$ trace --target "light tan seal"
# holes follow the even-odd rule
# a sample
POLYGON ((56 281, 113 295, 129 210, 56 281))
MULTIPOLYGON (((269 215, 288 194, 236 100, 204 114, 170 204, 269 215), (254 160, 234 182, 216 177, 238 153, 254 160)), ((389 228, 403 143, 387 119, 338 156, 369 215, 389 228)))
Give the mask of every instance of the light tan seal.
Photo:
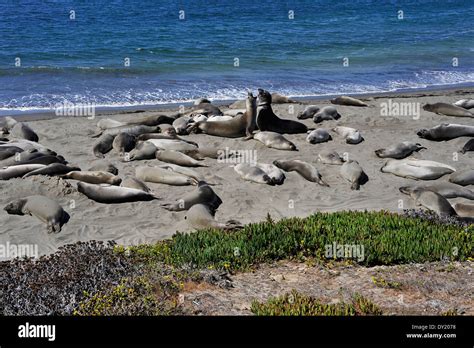
POLYGON ((141 180, 146 182, 159 183, 163 184, 179 186, 190 185, 197 185, 197 181, 190 177, 163 168, 157 167, 152 167, 140 166, 136 168, 136 177, 141 180))
POLYGON ((357 161, 349 160, 342 165, 340 171, 341 176, 345 179, 351 183, 351 190, 359 190, 360 186, 364 184, 369 180, 367 176, 357 161))
POLYGON ((439 103, 430 104, 428 103, 423 106, 423 110, 435 113, 439 115, 453 116, 464 117, 474 117, 474 114, 463 108, 462 107, 451 104, 439 102, 439 103))
POLYGON ((182 211, 187 210, 196 204, 204 204, 209 207, 211 212, 215 212, 222 203, 222 201, 220 198, 207 183, 201 181, 195 190, 185 195, 174 203, 167 203, 161 205, 166 209, 172 211, 182 211))
POLYGON ((224 223, 219 222, 215 220, 214 215, 210 208, 204 204, 194 204, 188 211, 185 217, 189 225, 195 229, 204 229, 211 228, 227 230, 234 230, 243 227, 239 222, 234 220, 230 220, 224 223))
POLYGON ((102 184, 119 185, 121 182, 121 178, 111 173, 103 171, 71 171, 66 174, 62 175, 63 178, 76 180, 92 184, 102 184))
POLYGON ((367 107, 368 105, 360 100, 352 97, 346 96, 340 96, 330 100, 332 104, 343 105, 348 106, 367 107))
POLYGON ((170 150, 157 150, 155 154, 156 158, 160 161, 188 167, 208 167, 206 164, 202 163, 195 159, 185 154, 178 151, 170 150))
POLYGON ((104 184, 99 185, 86 183, 82 182, 78 182, 77 187, 79 191, 89 198, 97 202, 109 204, 118 203, 123 203, 154 200, 159 198, 153 194, 139 189, 130 188, 112 185, 104 184))
POLYGON ((311 182, 317 183, 322 186, 330 187, 327 183, 322 180, 321 175, 317 169, 309 163, 299 160, 274 160, 273 164, 287 172, 291 172, 294 171, 301 175, 305 179, 311 182))
POLYGON ((422 144, 406 141, 381 149, 375 150, 376 156, 382 158, 388 158, 401 159, 405 158, 409 156, 414 152, 416 152, 422 149, 427 149, 421 145, 422 144))
POLYGON ((411 196, 414 200, 417 206, 422 206, 442 216, 457 216, 456 212, 446 198, 435 192, 429 190, 419 189, 414 189, 403 192, 411 196))

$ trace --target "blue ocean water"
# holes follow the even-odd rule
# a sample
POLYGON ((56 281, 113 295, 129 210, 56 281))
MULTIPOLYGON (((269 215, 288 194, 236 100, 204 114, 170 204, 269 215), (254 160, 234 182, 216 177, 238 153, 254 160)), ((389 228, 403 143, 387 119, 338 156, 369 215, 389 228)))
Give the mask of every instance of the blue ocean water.
POLYGON ((353 0, 349 1, 315 0, 276 1, 272 0, 139 0, 82 1, 66 0, 0 0, 0 112, 49 108, 60 102, 93 103, 99 106, 125 106, 188 101, 203 96, 215 99, 233 99, 243 97, 247 88, 255 89, 261 87, 294 96, 300 96, 376 92, 447 85, 474 85, 474 1, 417 1, 353 0), (343 66, 344 58, 348 58, 349 66, 343 66), (131 66, 124 66, 128 58, 131 66))

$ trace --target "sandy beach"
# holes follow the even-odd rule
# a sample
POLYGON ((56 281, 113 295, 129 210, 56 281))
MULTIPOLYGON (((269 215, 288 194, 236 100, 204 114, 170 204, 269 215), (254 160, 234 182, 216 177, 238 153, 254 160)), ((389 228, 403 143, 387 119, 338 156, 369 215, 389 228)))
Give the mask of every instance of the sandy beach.
MULTIPOLYGON (((242 138, 233 139, 216 137, 204 134, 194 134, 183 136, 203 147, 236 150, 255 150, 258 163, 270 163, 278 159, 299 159, 315 165, 330 188, 307 181, 296 173, 286 173, 286 180, 282 186, 271 186, 244 181, 232 168, 233 163, 220 163, 216 160, 207 158, 203 162, 209 167, 195 168, 213 188, 223 201, 216 214, 218 221, 237 220, 244 224, 262 221, 270 214, 273 219, 295 216, 303 217, 319 211, 362 210, 387 210, 397 212, 414 207, 413 199, 399 192, 398 187, 417 182, 379 171, 387 159, 377 158, 373 151, 404 141, 416 141, 428 149, 412 154, 415 158, 438 161, 453 166, 457 170, 472 169, 472 153, 456 154, 469 138, 463 137, 448 141, 435 142, 419 138, 414 131, 420 128, 430 128, 445 122, 474 126, 474 118, 444 116, 422 110, 424 103, 440 102, 453 103, 461 99, 474 99, 474 89, 462 89, 356 96, 367 103, 370 107, 359 107, 335 105, 342 117, 338 120, 326 121, 316 125, 311 119, 301 120, 309 127, 331 129, 338 125, 358 128, 365 140, 357 145, 346 144, 344 139, 331 131, 332 141, 320 144, 308 144, 305 134, 284 135, 296 145, 299 151, 284 151, 268 148, 256 140, 242 141, 242 138), (340 167, 317 163, 317 154, 324 150, 334 150, 341 154, 347 153, 350 159, 357 160, 370 179, 358 192, 350 189, 350 184, 340 176, 340 167), (381 111, 384 103, 412 103, 420 108, 420 116, 400 115, 384 116, 381 111)), ((44 195, 57 201, 70 214, 70 219, 59 234, 47 234, 45 225, 34 217, 9 215, 2 209, 0 213, 0 243, 37 244, 41 255, 52 253, 60 246, 78 241, 99 240, 113 240, 122 245, 135 245, 169 238, 177 231, 185 232, 193 231, 184 219, 186 212, 170 212, 159 206, 164 202, 174 202, 188 192, 195 190, 195 186, 175 186, 147 183, 161 200, 118 204, 103 204, 95 202, 77 191, 77 181, 45 176, 34 176, 23 179, 17 178, 0 182, 0 204, 1 208, 14 199, 34 195, 44 195)), ((59 117, 39 120, 32 116, 27 123, 39 135, 39 143, 62 155, 71 164, 87 170, 96 159, 92 152, 94 140, 91 135, 97 132, 97 121, 106 117, 121 121, 158 113, 171 114, 177 112, 177 107, 173 110, 108 114, 90 119, 83 117, 59 117)), ((304 100, 304 103, 271 105, 278 117, 297 120, 296 115, 308 105, 332 106, 327 99, 315 100, 304 100)), ((136 166, 163 164, 157 160, 122 162, 118 154, 111 150, 103 159, 117 166, 121 178, 134 176, 136 166)), ((461 197, 449 202, 470 202, 461 197)), ((229 107, 223 104, 220 109, 225 113, 229 107)), ((446 182, 448 175, 435 181, 446 182)))

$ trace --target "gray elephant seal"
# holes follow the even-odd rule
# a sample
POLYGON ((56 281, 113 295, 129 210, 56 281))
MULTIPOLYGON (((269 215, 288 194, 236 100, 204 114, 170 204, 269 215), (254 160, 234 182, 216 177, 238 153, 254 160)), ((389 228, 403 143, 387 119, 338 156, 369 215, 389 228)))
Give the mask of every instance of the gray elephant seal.
POLYGON ((468 140, 460 151, 460 153, 464 153, 463 154, 470 151, 474 151, 474 139, 469 139, 471 140, 468 140))
POLYGON ((258 163, 255 165, 262 170, 269 176, 271 180, 271 184, 276 185, 281 185, 283 184, 286 177, 282 170, 275 165, 274 164, 258 163))
POLYGON ((446 103, 438 102, 439 103, 430 104, 428 103, 423 106, 423 110, 435 113, 441 115, 451 116, 466 117, 474 117, 474 115, 470 112, 463 108, 458 106, 446 103))
POLYGON ((340 96, 330 100, 332 104, 334 104, 350 106, 367 107, 368 105, 360 100, 347 96, 340 96))
POLYGON ((115 151, 115 152, 121 156, 125 153, 130 151, 135 148, 136 142, 136 137, 132 134, 120 132, 117 136, 116 135, 113 141, 112 146, 115 151))
POLYGON ((291 99, 286 96, 282 95, 278 93, 272 93, 271 96, 273 105, 274 104, 278 104, 293 103, 297 103, 297 101, 291 99))
POLYGON ((93 153, 96 157, 100 158, 104 158, 105 156, 104 155, 112 150, 113 146, 114 136, 106 134, 99 138, 99 140, 94 144, 93 149, 93 153))
POLYGON ((204 204, 194 204, 188 211, 185 217, 189 225, 195 229, 203 229, 212 228, 226 230, 234 230, 243 227, 240 223, 234 220, 230 220, 224 223, 219 222, 215 220, 214 215, 210 208, 204 204))
POLYGON ((175 164, 182 166, 191 167, 208 167, 208 166, 185 154, 177 151, 171 150, 157 150, 155 154, 156 158, 157 159, 164 162, 175 164))
POLYGON ((147 201, 159 199, 156 195, 137 189, 105 184, 98 185, 94 184, 90 184, 82 182, 78 182, 77 187, 79 192, 80 192, 87 196, 88 198, 100 203, 104 203, 108 204, 113 203, 122 203, 142 201, 147 201))
POLYGON ((167 163, 168 164, 164 164, 157 166, 160 168, 168 170, 191 178, 195 180, 196 183, 199 183, 200 181, 204 181, 204 177, 200 174, 194 170, 188 167, 183 167, 178 165, 167 163))
POLYGON ((104 161, 94 161, 88 171, 102 171, 111 173, 115 175, 119 174, 118 173, 118 169, 112 164, 108 162, 104 161))
POLYGON ((314 115, 320 111, 320 107, 319 106, 311 105, 312 106, 307 106, 303 111, 298 113, 297 118, 300 119, 306 119, 313 118, 314 115))
POLYGON ((119 185, 121 182, 121 178, 108 172, 100 171, 72 171, 61 176, 66 179, 71 179, 80 181, 92 184, 102 184, 119 185))
POLYGON ((223 115, 222 111, 216 106, 210 103, 205 102, 197 105, 195 105, 190 109, 192 110, 186 114, 191 115, 201 114, 207 116, 218 116, 223 115))
POLYGON ((320 152, 318 155, 318 161, 324 164, 335 165, 342 165, 344 162, 344 160, 337 152, 333 151, 326 151, 324 152, 320 152))
POLYGON ((24 198, 15 200, 9 203, 4 209, 8 214, 19 215, 29 215, 34 216, 43 222, 47 224, 47 229, 48 233, 56 233, 60 232, 63 225, 69 220, 69 216, 57 202, 45 196, 35 195, 37 196, 31 196, 24 198))
POLYGON ((1 161, 0 162, 0 166, 3 167, 17 165, 23 164, 26 162, 36 158, 43 157, 44 155, 36 150, 32 149, 34 150, 29 150, 20 152, 1 161))
POLYGON ((274 160, 273 164, 284 171, 289 172, 295 171, 308 181, 318 183, 319 185, 329 187, 327 183, 322 180, 321 175, 317 169, 309 163, 299 160, 274 160))
POLYGON ((202 97, 194 101, 194 105, 199 105, 203 103, 211 103, 211 101, 209 99, 202 97))
POLYGON ((160 140, 158 139, 164 140, 168 139, 169 140, 179 140, 187 143, 192 145, 196 147, 198 147, 197 143, 186 139, 182 137, 178 136, 175 129, 171 127, 171 128, 166 129, 160 134, 151 133, 139 135, 136 140, 142 141, 151 140, 155 139, 156 140, 160 140))
POLYGON ((125 126, 126 124, 122 122, 108 118, 104 118, 104 119, 99 120, 97 124, 97 128, 104 130, 121 126, 125 126))
POLYGON ((77 167, 73 167, 59 163, 53 163, 51 164, 33 171, 29 172, 22 177, 22 178, 26 178, 32 176, 38 175, 53 176, 66 174, 72 171, 80 171, 81 169, 77 167))
POLYGON ((16 146, 0 146, 0 161, 2 161, 13 156, 22 152, 24 152, 24 150, 23 149, 16 146))
POLYGON ((155 155, 157 150, 158 150, 156 146, 150 142, 146 141, 142 141, 144 142, 139 142, 133 150, 129 152, 127 160, 129 161, 140 160, 154 159, 156 155, 155 155))
POLYGON ((297 151, 295 144, 288 140, 282 135, 274 132, 261 131, 253 135, 254 139, 259 141, 269 148, 272 148, 280 150, 297 151))
POLYGON ((45 165, 41 164, 21 164, 23 165, 18 165, 6 167, 0 169, 0 180, 7 180, 18 177, 22 177, 23 176, 29 172, 45 167, 45 165))
POLYGON ((164 115, 160 114, 156 115, 150 115, 146 116, 138 117, 126 122, 125 124, 128 125, 143 125, 152 127, 157 126, 164 124, 168 124, 170 125, 181 115, 178 113, 171 116, 164 115))
POLYGON ((173 211, 182 211, 190 209, 193 205, 198 204, 203 204, 209 207, 210 210, 213 214, 223 202, 220 198, 207 183, 201 181, 195 190, 187 194, 182 198, 175 203, 162 204, 162 207, 168 210, 173 211))
POLYGON ((436 182, 431 184, 419 184, 415 185, 405 186, 399 188, 400 192, 407 194, 412 191, 416 189, 423 190, 429 190, 437 193, 441 195, 446 198, 465 198, 470 200, 474 200, 474 192, 468 189, 452 183, 446 182, 436 182))
POLYGON ((326 106, 316 113, 314 114, 313 118, 313 122, 318 123, 320 123, 327 120, 337 120, 341 118, 341 116, 338 112, 336 108, 332 106, 326 106))
POLYGON ((415 132, 419 137, 430 140, 437 141, 449 140, 460 137, 467 136, 474 136, 474 126, 470 126, 455 124, 443 123, 439 125, 429 129, 420 129, 415 132))
POLYGON ((37 134, 26 124, 22 122, 17 122, 11 129, 9 132, 13 137, 18 138, 24 139, 35 142, 38 142, 39 138, 37 134))
POLYGON ((454 206, 454 210, 455 210, 458 216, 465 217, 474 217, 474 206, 473 204, 457 203, 454 206))
POLYGON ((52 163, 60 163, 67 164, 67 161, 65 161, 64 157, 60 156, 61 155, 55 156, 48 155, 44 155, 42 156, 36 157, 25 161, 17 162, 19 164, 41 164, 48 165, 52 163))
POLYGON ((453 173, 455 170, 454 168, 445 164, 433 161, 421 160, 411 158, 401 160, 388 160, 381 169, 382 172, 389 173, 402 177, 418 180, 435 180, 447 174, 453 173))
POLYGON ((172 125, 178 135, 184 135, 189 134, 188 131, 188 127, 190 123, 194 123, 193 117, 189 116, 182 116, 173 121, 172 125))
POLYGON ((148 193, 152 193, 152 190, 142 181, 136 178, 132 177, 128 177, 121 181, 120 187, 123 187, 136 189, 144 191, 148 193))
POLYGON ((273 111, 271 106, 272 102, 272 97, 270 93, 262 89, 258 89, 259 93, 258 95, 259 101, 257 112, 256 123, 258 128, 262 131, 269 131, 284 134, 288 134, 307 133, 308 129, 303 123, 297 121, 284 119, 280 119, 273 111))
POLYGON ((464 170, 462 171, 458 171, 451 174, 448 180, 453 183, 458 185, 465 186, 474 184, 474 170, 464 170))
POLYGON ((351 183, 351 190, 359 190, 360 186, 364 184, 368 181, 368 177, 360 166, 357 161, 350 160, 346 162, 341 166, 340 173, 343 178, 351 183))
POLYGON ((414 189, 403 192, 411 196, 414 200, 417 206, 422 206, 442 216, 457 216, 456 212, 446 198, 439 194, 435 192, 429 190, 419 189, 414 189))
POLYGON ((257 107, 257 97, 254 97, 252 92, 248 91, 248 96, 246 100, 246 110, 244 114, 245 121, 246 125, 245 127, 246 137, 247 140, 251 138, 254 131, 256 127, 257 107))
POLYGON ((110 135, 114 137, 121 133, 128 133, 132 135, 136 136, 147 133, 159 133, 161 130, 159 126, 134 125, 124 125, 126 126, 121 126, 107 129, 91 136, 94 138, 104 135, 110 135))
POLYGON ((363 138, 358 130, 350 127, 340 126, 338 126, 333 129, 334 132, 343 137, 346 141, 347 144, 358 144, 364 140, 364 138, 363 138))
POLYGON ((311 144, 314 144, 326 142, 330 140, 332 140, 332 138, 328 131, 325 129, 320 128, 312 131, 308 131, 308 136, 306 137, 306 141, 311 144))
POLYGON ((474 100, 463 99, 454 103, 455 106, 457 106, 461 107, 465 109, 470 109, 474 108, 474 100))
POLYGON ((182 174, 159 167, 152 167, 140 166, 136 168, 136 177, 141 180, 145 182, 159 183, 163 184, 179 186, 190 185, 197 185, 197 180, 182 174))
POLYGON ((263 170, 257 166, 253 166, 247 163, 241 163, 234 166, 234 171, 242 177, 242 179, 253 182, 262 184, 266 184, 273 185, 273 182, 269 175, 263 170))
POLYGON ((375 150, 377 157, 383 158, 387 158, 402 159, 407 157, 413 153, 422 149, 427 149, 424 147, 420 145, 422 144, 406 141, 387 147, 387 148, 375 150))

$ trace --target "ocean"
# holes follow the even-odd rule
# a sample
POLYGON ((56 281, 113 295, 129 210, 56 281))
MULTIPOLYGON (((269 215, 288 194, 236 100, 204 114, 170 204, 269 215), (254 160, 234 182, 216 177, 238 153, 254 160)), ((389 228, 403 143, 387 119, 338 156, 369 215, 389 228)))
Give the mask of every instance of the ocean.
POLYGON ((187 102, 202 96, 217 100, 242 99, 248 89, 262 88, 292 96, 315 96, 368 93, 429 88, 437 86, 473 86, 474 79, 474 1, 368 1, 362 0, 340 1, 295 0, 291 1, 249 0, 222 1, 212 0, 116 0, 108 1, 18 0, 1 0, 0 5, 0 114, 51 109, 60 103, 93 104, 98 107, 105 106, 123 107, 187 102))

